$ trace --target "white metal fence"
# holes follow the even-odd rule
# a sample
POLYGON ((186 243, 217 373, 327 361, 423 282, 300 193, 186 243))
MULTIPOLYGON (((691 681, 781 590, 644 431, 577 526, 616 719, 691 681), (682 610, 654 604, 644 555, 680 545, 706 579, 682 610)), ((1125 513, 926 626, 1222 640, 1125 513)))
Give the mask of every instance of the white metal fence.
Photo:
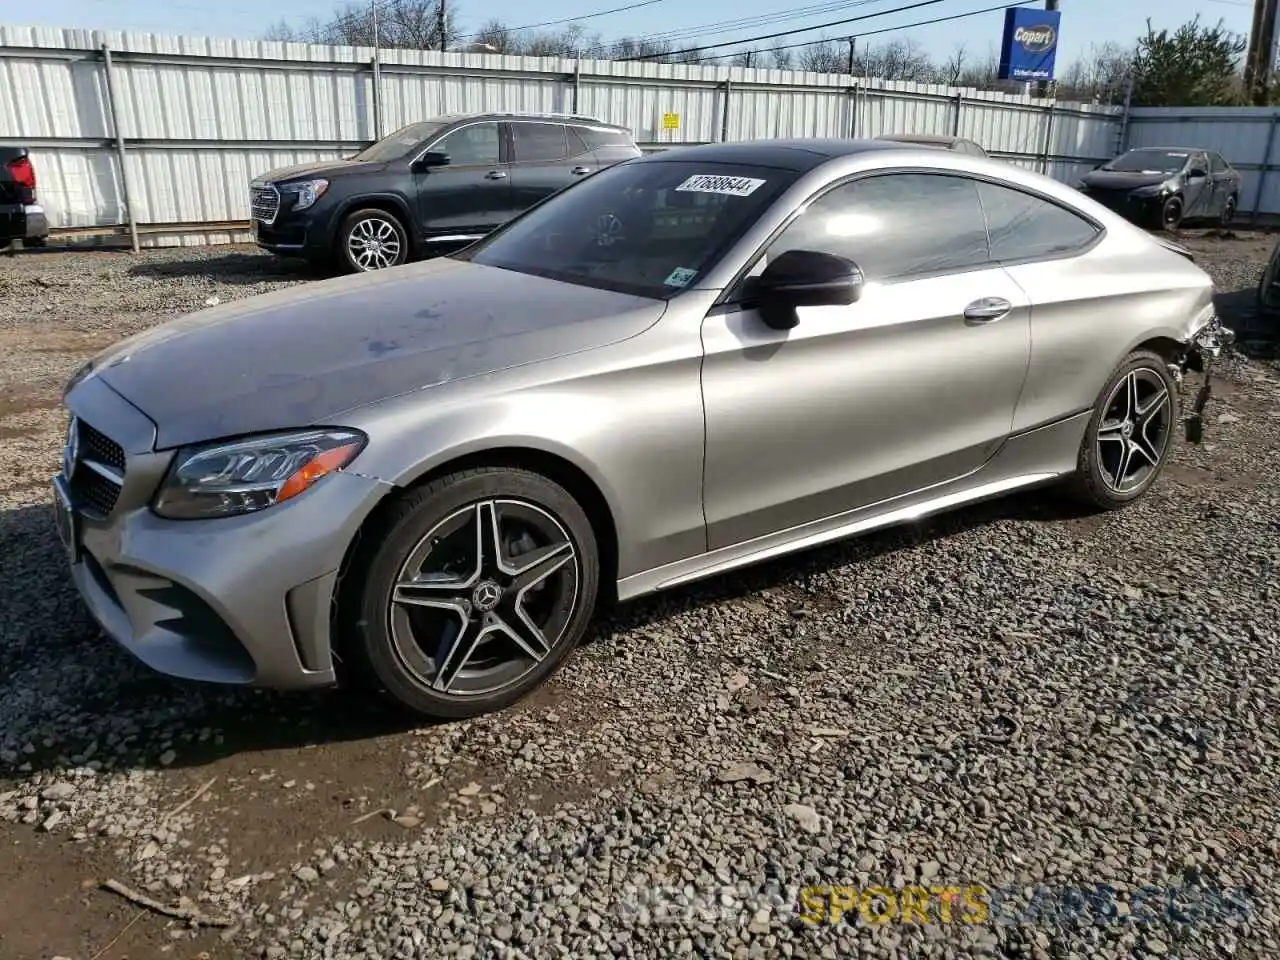
MULTIPOLYGON (((124 224, 130 210, 147 243, 198 243, 245 239, 248 180, 270 167, 340 157, 410 121, 442 113, 527 110, 583 113, 628 126, 642 145, 658 146, 784 136, 867 136, 904 131, 961 134, 982 143, 992 154, 1069 181, 1115 153, 1126 125, 1122 110, 1107 106, 1067 103, 943 86, 804 72, 729 67, 445 53, 0 26, 0 144, 28 146, 38 169, 40 198, 54 228, 89 228, 124 224), (675 129, 665 127, 665 115, 679 117, 675 129)), ((1132 143, 1148 134, 1137 110, 1126 127, 1132 143)))

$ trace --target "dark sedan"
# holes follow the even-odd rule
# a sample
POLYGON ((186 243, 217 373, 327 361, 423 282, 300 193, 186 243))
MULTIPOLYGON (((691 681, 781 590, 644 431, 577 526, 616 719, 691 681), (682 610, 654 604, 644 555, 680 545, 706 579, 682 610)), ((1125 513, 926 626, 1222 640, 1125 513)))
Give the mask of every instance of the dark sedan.
POLYGON ((1242 177, 1221 155, 1203 148, 1135 148, 1102 165, 1084 177, 1078 187, 1085 194, 1136 223, 1174 231, 1186 220, 1214 220, 1224 225, 1232 221, 1238 205, 1242 177))

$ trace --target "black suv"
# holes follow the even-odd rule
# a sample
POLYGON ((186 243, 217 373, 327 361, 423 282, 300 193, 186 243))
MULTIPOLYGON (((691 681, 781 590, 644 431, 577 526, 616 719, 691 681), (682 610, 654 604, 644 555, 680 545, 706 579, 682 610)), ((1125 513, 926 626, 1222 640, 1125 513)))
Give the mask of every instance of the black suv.
POLYGON ((449 250, 473 242, 537 202, 597 170, 642 155, 627 129, 588 117, 551 114, 489 113, 438 117, 405 126, 346 160, 301 165, 271 170, 250 183, 251 224, 256 244, 273 253, 338 264, 348 271, 369 271, 396 266, 413 257, 449 250))

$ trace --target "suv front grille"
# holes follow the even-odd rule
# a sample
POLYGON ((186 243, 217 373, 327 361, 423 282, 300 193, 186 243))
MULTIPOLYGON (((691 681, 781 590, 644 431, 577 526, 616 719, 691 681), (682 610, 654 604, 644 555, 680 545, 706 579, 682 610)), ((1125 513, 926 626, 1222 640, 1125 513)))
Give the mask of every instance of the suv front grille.
POLYGON ((105 517, 114 509, 124 482, 126 460, 123 448, 100 431, 78 418, 73 418, 69 424, 67 444, 64 454, 64 473, 75 505, 90 515, 105 517))
POLYGON ((273 184, 250 187, 250 198, 251 218, 268 225, 272 224, 278 215, 280 204, 280 193, 273 184))

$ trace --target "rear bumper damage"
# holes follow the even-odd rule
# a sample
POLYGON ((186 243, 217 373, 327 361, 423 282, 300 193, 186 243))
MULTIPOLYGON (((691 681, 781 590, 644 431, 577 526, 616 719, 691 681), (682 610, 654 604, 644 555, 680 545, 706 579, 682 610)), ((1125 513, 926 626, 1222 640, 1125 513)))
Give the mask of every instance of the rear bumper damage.
POLYGON ((1187 370, 1203 374, 1203 381, 1184 419, 1186 437, 1189 442, 1200 443, 1203 439, 1203 413, 1212 393, 1211 377, 1213 364, 1237 339, 1233 330, 1223 325, 1215 312, 1210 314, 1206 322, 1197 327, 1186 342, 1182 356, 1172 371, 1180 387, 1187 370))

